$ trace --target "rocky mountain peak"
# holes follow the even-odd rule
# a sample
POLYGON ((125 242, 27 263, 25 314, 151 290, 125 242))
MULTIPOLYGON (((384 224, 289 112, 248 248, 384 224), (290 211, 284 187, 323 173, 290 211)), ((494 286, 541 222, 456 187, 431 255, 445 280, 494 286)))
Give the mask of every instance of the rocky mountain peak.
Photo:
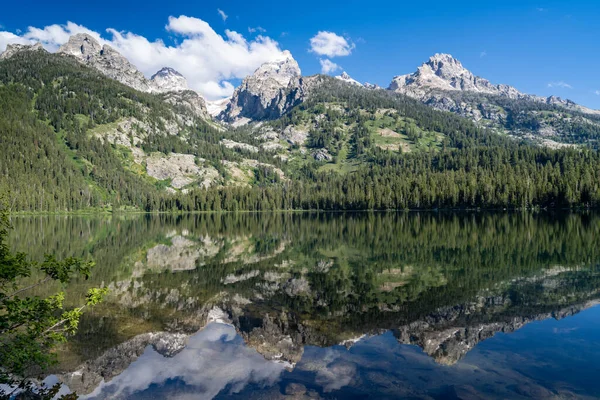
POLYGON ((464 68, 461 62, 451 56, 450 54, 439 53, 429 58, 429 60, 419 68, 419 72, 428 67, 435 75, 447 80, 464 76, 471 78, 473 75, 470 71, 464 68))
POLYGON ((244 80, 253 83, 268 81, 272 81, 280 86, 287 86, 292 78, 297 78, 301 76, 301 70, 296 60, 294 59, 289 51, 284 51, 282 57, 278 59, 264 63, 249 77, 244 80))
POLYGON ((45 51, 41 43, 38 42, 32 45, 12 44, 8 44, 4 52, 0 54, 0 60, 7 59, 20 52, 25 51, 45 51))
POLYGON ((170 67, 163 67, 152 76, 151 79, 155 79, 154 78, 159 76, 163 77, 168 76, 177 76, 182 77, 184 76, 174 69, 170 67))
POLYGON ((102 45, 95 38, 88 34, 80 33, 70 37, 67 43, 59 48, 58 53, 72 56, 82 63, 96 69, 105 75, 135 89, 146 92, 154 91, 152 85, 136 67, 117 51, 108 45, 102 45))
POLYGON ((156 91, 161 92, 178 91, 182 91, 189 90, 188 84, 186 79, 184 76, 174 69, 169 67, 164 67, 157 72, 151 77, 151 81, 156 91))
POLYGON ((519 98, 523 96, 519 91, 512 87, 507 85, 496 85, 492 84, 487 80, 474 75, 474 74, 463 66, 461 62, 449 54, 439 53, 431 57, 423 64, 414 73, 395 77, 390 84, 389 89, 396 92, 402 93, 421 100, 426 100, 430 97, 432 92, 449 91, 468 91, 503 96, 513 98, 519 98))
POLYGON ((363 86, 361 83, 353 79, 348 73, 344 71, 341 75, 335 77, 335 78, 345 82, 359 86, 363 86))
POLYGON ((228 122, 238 122, 242 121, 276 118, 284 112, 299 94, 301 90, 301 71, 298 64, 289 51, 284 51, 281 57, 263 64, 250 76, 244 79, 242 83, 235 91, 221 118, 228 122))
POLYGON ((72 55, 81 60, 89 60, 98 55, 102 51, 102 47, 96 39, 90 35, 85 33, 80 33, 70 37, 67 43, 61 46, 58 51, 60 53, 72 55))

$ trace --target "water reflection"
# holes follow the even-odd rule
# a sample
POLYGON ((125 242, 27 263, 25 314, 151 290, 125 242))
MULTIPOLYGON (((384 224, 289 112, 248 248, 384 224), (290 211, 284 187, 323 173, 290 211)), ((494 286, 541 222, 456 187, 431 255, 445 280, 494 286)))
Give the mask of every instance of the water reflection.
MULTIPOLYGON (((179 337, 149 338, 155 343, 134 361, 119 375, 108 382, 103 382, 88 396, 82 396, 89 399, 107 398, 126 398, 134 395, 138 398, 150 397, 155 398, 160 397, 176 399, 197 398, 212 398, 225 389, 232 393, 241 392, 247 385, 270 386, 276 383, 285 367, 281 364, 267 361, 256 352, 246 346, 231 325, 214 323, 189 338, 186 343, 179 337)), ((120 346, 119 351, 126 352, 131 343, 120 346)), ((77 371, 74 375, 87 373, 87 371, 77 371)))
MULTIPOLYGON (((580 375, 562 373, 563 386, 545 380, 562 367, 590 367, 593 351, 574 357, 591 346, 593 336, 577 336, 582 329, 571 324, 593 312, 600 296, 599 217, 593 214, 381 214, 244 214, 86 218, 65 217, 17 218, 12 239, 17 247, 67 255, 94 257, 98 265, 91 282, 74 282, 75 301, 89 285, 109 285, 112 294, 106 303, 84 317, 78 334, 61 352, 57 376, 80 394, 98 398, 208 398, 227 396, 274 398, 283 396, 310 397, 412 396, 422 398, 532 397, 599 395, 597 385, 581 383, 580 375), (546 346, 537 358, 525 349, 540 344, 539 338, 549 338, 558 350, 546 346), (522 336, 518 342, 507 339, 518 335, 503 335, 517 331, 522 336), (487 342, 498 347, 486 350, 487 342)), ((598 324, 585 319, 586 329, 598 333, 598 324)))

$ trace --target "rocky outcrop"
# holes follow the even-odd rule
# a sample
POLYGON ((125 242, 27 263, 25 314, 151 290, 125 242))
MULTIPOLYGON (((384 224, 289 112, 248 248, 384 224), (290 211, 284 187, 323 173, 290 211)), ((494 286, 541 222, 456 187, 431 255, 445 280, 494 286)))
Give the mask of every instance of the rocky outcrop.
POLYGON ((146 158, 146 167, 148 175, 159 180, 170 180, 170 187, 177 189, 181 189, 195 182, 200 187, 207 188, 211 186, 219 176, 218 171, 213 167, 207 164, 204 159, 198 159, 193 155, 189 154, 171 153, 166 156, 161 153, 154 153, 146 158), (200 165, 195 162, 197 160, 200 165))
POLYGON ((186 108, 189 111, 195 116, 205 119, 210 119, 210 115, 207 109, 207 105, 204 98, 196 92, 189 90, 183 91, 170 91, 163 94, 162 95, 163 100, 170 104, 180 107, 186 108))
POLYGON ((238 149, 247 151, 252 153, 256 153, 260 150, 256 147, 246 143, 237 142, 227 139, 222 139, 220 142, 221 145, 229 149, 238 149))
POLYGON ((153 91, 153 85, 140 71, 123 56, 118 52, 108 45, 102 45, 94 38, 88 34, 82 33, 74 35, 69 38, 68 42, 59 48, 58 53, 72 56, 82 63, 96 69, 105 75, 137 90, 145 92, 149 92, 153 91))
POLYGON ((317 161, 331 161, 333 158, 327 149, 323 148, 315 150, 312 154, 313 158, 317 161))
POLYGON ((370 83, 369 82, 365 82, 364 87, 367 89, 373 90, 378 89, 382 89, 379 85, 370 83))
POLYGON ((45 51, 41 43, 36 43, 32 45, 12 44, 8 44, 5 51, 0 54, 0 60, 8 59, 9 58, 20 52, 27 51, 45 51))
POLYGON ((292 107, 300 103, 303 97, 303 88, 300 68, 289 52, 285 52, 284 58, 278 60, 265 63, 250 76, 244 79, 240 87, 236 89, 226 109, 219 117, 225 121, 232 123, 241 120, 261 120, 274 119, 279 117, 292 107))

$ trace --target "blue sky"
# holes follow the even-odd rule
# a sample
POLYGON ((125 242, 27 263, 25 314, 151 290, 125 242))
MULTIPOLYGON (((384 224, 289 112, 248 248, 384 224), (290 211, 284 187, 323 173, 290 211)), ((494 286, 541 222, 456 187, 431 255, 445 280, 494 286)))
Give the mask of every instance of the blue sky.
MULTIPOLYGON (((463 2, 439 1, 418 2, 390 1, 351 1, 341 2, 306 0, 301 2, 216 1, 179 2, 175 1, 127 1, 105 0, 101 2, 62 1, 51 2, 35 0, 27 3, 25 8, 22 3, 4 4, 0 16, 1 30, 21 35, 31 26, 41 28, 70 21, 101 34, 103 38, 110 39, 107 28, 143 36, 151 42, 161 38, 168 47, 184 40, 179 33, 165 29, 170 17, 188 16, 204 21, 219 35, 225 35, 225 30, 235 31, 251 42, 259 34, 270 37, 283 50, 290 50, 306 75, 321 72, 320 59, 329 59, 358 80, 387 86, 393 76, 412 72, 431 55, 437 52, 451 53, 476 74, 496 83, 510 84, 525 92, 542 95, 554 94, 600 110, 600 76, 598 72, 600 33, 600 1, 529 1, 463 2), (345 38, 352 49, 350 55, 329 57, 310 52, 310 39, 320 31, 331 32, 345 38), (249 32, 249 28, 262 27, 266 32, 249 32), (228 17, 224 20, 218 11, 222 10, 228 17)), ((237 84, 245 71, 237 67, 223 74, 233 85, 237 84)), ((261 58, 250 54, 248 65, 261 58)), ((216 92, 231 90, 222 83, 216 92)))

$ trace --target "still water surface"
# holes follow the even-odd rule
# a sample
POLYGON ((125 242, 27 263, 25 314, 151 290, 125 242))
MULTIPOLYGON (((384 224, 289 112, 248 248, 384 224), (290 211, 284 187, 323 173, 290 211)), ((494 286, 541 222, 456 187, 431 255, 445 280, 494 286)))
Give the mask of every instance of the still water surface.
POLYGON ((60 352, 60 363, 49 379, 64 382, 64 392, 71 390, 89 399, 334 398, 417 398, 422 399, 535 398, 600 398, 600 216, 593 214, 489 214, 383 213, 377 214, 245 214, 169 216, 61 217, 14 217, 11 238, 14 247, 41 259, 44 253, 91 258, 98 263, 90 280, 71 283, 72 304, 79 302, 88 287, 104 285, 112 289, 108 300, 84 316, 79 332, 60 352))

